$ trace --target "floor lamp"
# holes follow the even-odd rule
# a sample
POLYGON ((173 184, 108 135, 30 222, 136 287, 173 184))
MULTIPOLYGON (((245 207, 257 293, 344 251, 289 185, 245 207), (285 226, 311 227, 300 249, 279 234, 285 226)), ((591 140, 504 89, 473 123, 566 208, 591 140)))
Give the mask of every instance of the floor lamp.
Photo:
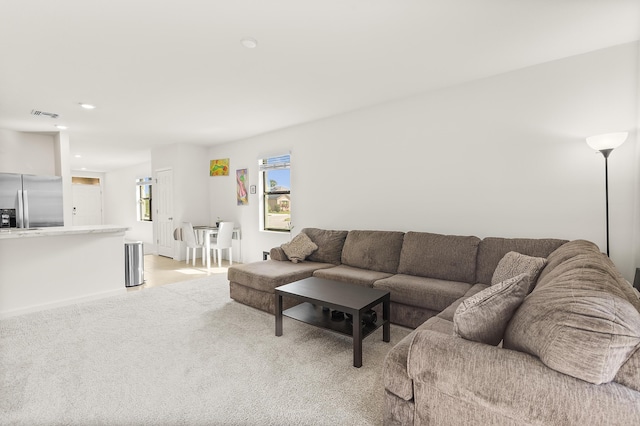
POLYGON ((609 205, 608 198, 609 200, 608 191, 608 157, 613 150, 623 144, 627 138, 628 134, 627 132, 621 132, 617 133, 603 134, 586 138, 586 141, 589 146, 603 155, 605 160, 605 177, 606 221, 606 251, 608 257, 609 255, 609 205))

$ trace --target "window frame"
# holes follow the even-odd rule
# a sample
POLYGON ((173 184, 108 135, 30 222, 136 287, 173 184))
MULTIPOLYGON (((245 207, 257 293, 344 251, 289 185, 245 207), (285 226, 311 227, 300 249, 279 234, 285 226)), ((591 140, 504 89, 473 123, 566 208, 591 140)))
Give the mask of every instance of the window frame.
POLYGON ((281 155, 267 156, 258 160, 258 166, 260 178, 260 191, 261 195, 260 204, 260 230, 264 232, 285 233, 290 233, 292 228, 291 223, 291 189, 290 185, 291 177, 291 153, 281 155), (289 217, 284 219, 288 224, 286 228, 268 227, 269 222, 268 218, 270 202, 269 204, 269 197, 286 195, 286 205, 289 217), (267 183, 268 176, 268 172, 274 170, 288 170, 289 187, 278 187, 277 185, 273 187, 278 189, 271 190, 271 186, 267 183))
POLYGON ((153 190, 152 177, 136 178, 136 217, 138 222, 153 222, 152 196, 153 190), (146 191, 142 187, 148 187, 148 197, 143 196, 146 191), (148 218, 146 218, 146 214, 142 211, 147 210, 144 206, 148 206, 148 218))

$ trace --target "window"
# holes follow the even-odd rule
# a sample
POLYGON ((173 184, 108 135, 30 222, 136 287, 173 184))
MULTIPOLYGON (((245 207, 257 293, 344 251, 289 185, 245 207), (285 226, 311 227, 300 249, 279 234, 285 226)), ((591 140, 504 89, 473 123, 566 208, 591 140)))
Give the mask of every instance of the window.
POLYGON ((137 179, 136 183, 137 213, 137 221, 152 221, 152 178, 148 177, 146 178, 137 179))
POLYGON ((271 231, 289 232, 291 228, 291 210, 290 187, 290 154, 267 158, 259 160, 259 165, 261 184, 263 195, 261 206, 263 225, 261 229, 271 231))

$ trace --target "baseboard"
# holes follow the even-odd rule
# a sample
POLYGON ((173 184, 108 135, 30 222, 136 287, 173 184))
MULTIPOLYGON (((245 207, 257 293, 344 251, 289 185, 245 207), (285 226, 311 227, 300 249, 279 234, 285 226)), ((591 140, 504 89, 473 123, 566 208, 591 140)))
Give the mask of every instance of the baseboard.
POLYGON ((124 285, 122 289, 112 290, 92 294, 80 297, 61 300, 49 303, 34 305, 24 308, 5 311, 0 311, 0 319, 8 318, 49 309, 96 300, 104 298, 125 294, 127 291, 124 285))

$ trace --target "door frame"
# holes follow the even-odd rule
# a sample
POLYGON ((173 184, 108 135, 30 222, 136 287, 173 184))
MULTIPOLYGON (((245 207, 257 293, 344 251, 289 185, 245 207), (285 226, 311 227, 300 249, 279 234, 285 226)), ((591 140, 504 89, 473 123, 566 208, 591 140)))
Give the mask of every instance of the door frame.
POLYGON ((156 187, 154 190, 154 202, 156 210, 154 224, 154 240, 156 244, 156 251, 158 255, 169 257, 176 259, 175 241, 172 236, 175 221, 173 215, 174 211, 173 180, 173 168, 163 168, 161 169, 156 169, 154 173, 154 184, 156 187), (162 224, 159 209, 163 201, 161 198, 166 194, 169 205, 172 211, 167 213, 168 219, 166 220, 171 222, 170 226, 171 232, 167 246, 162 245, 160 240, 162 236, 161 229, 162 224), (170 172, 171 180, 171 186, 167 188, 162 188, 157 175, 165 172, 170 172))

